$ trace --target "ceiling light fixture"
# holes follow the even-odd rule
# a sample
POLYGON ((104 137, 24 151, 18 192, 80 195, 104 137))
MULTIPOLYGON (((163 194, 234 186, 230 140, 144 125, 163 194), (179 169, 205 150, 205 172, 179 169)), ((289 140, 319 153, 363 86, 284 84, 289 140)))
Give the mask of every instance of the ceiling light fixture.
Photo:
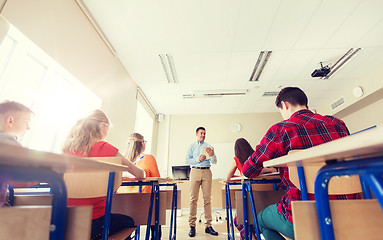
POLYGON ((189 98, 210 98, 226 96, 240 96, 247 95, 245 94, 249 91, 246 89, 244 90, 220 90, 202 91, 194 91, 193 93, 189 94, 183 94, 183 97, 184 99, 189 98))
POLYGON ((278 96, 279 92, 275 91, 267 91, 263 93, 262 97, 263 97, 278 96))
POLYGON ((178 79, 175 67, 173 58, 171 54, 159 54, 160 59, 166 76, 168 81, 168 83, 174 83, 172 84, 178 83, 178 79))
POLYGON ((268 61, 272 53, 272 51, 261 51, 258 58, 253 70, 251 76, 249 80, 250 82, 257 81, 258 81, 264 69, 264 68, 268 61))
POLYGON ((347 63, 353 58, 360 52, 362 48, 351 48, 336 62, 331 67, 331 71, 324 77, 322 78, 327 79, 338 71, 347 63))

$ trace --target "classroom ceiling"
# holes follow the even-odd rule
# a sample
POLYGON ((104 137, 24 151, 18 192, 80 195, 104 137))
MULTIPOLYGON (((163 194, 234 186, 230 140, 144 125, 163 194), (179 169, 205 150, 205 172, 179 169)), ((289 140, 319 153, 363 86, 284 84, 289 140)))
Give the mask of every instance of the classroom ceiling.
POLYGON ((126 0, 100 1, 82 0, 86 7, 116 52, 117 56, 158 113, 169 114, 203 114, 277 112, 274 104, 275 96, 263 97, 263 92, 275 92, 286 86, 298 86, 308 94, 310 108, 316 109, 330 99, 339 100, 341 90, 383 65, 383 0, 377 0, 194 0, 126 0), (328 79, 311 78, 311 72, 320 67, 319 62, 331 66, 351 48, 363 48, 360 52, 332 76, 328 79), (159 55, 171 54, 179 83, 168 83, 159 55), (273 51, 258 81, 248 82, 261 51, 273 51), (184 94, 220 93, 245 92, 245 95, 235 95, 216 97, 183 98, 184 94))

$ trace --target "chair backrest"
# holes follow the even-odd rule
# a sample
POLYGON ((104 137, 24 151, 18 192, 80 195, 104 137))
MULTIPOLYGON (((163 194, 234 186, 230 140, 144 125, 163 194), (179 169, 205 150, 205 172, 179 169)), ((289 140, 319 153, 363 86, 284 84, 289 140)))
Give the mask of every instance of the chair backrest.
MULTIPOLYGON (((49 234, 51 215, 51 206, 24 206, 22 207, 0 208, 0 239, 49 239, 49 234)), ((65 228, 65 240, 90 240, 92 211, 92 207, 90 206, 67 207, 67 218, 65 228)))
MULTIPOLYGON (((108 181, 109 177, 109 172, 91 172, 87 173, 64 173, 64 180, 66 185, 68 198, 90 198, 106 196, 107 194, 108 181)), ((102 161, 112 163, 121 164, 122 162, 121 158, 117 157, 95 157, 88 159, 93 159, 98 161, 102 161)), ((114 192, 121 185, 122 181, 122 172, 116 172, 115 176, 114 187, 114 192)))
MULTIPOLYGON (((358 193, 362 192, 360 180, 358 175, 354 175, 350 176, 335 177, 331 178, 329 185, 329 194, 345 194, 358 193)), ((304 170, 307 188, 308 193, 314 193, 314 185, 316 176, 318 172, 325 164, 326 163, 315 165, 311 165, 304 166, 304 170)), ((289 177, 291 182, 300 190, 300 187, 298 175, 296 167, 289 167, 289 177)), ((292 150, 287 154, 291 154, 301 150, 292 150)))

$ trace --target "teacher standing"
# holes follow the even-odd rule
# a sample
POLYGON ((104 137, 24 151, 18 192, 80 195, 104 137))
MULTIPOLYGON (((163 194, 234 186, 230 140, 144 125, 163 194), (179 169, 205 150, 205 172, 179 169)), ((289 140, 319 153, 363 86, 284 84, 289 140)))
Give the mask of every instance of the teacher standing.
POLYGON ((211 208, 211 199, 212 177, 212 173, 210 169, 211 164, 217 164, 217 159, 212 146, 205 142, 206 131, 204 127, 198 127, 196 130, 197 141, 190 145, 187 152, 185 162, 191 166, 190 179, 190 210, 189 223, 190 229, 189 236, 194 237, 196 233, 195 227, 196 225, 197 204, 199 193, 199 188, 201 187, 203 195, 204 204, 205 224, 205 232, 212 235, 217 236, 218 234, 211 226, 212 219, 211 208))

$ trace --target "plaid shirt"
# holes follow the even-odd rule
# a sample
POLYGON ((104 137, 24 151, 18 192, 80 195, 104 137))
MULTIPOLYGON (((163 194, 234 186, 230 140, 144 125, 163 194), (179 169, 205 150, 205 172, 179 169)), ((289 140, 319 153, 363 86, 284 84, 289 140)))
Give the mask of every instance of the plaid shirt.
MULTIPOLYGON (((255 177, 260 173, 263 167, 263 162, 275 158, 286 155, 290 150, 299 149, 304 149, 340 138, 350 134, 344 122, 341 120, 331 116, 323 116, 312 112, 308 110, 301 110, 296 112, 287 120, 278 123, 272 126, 267 132, 254 152, 245 163, 242 171, 244 175, 250 178, 255 177)), ((281 187, 285 192, 284 196, 277 204, 278 211, 282 213, 292 223, 291 201, 297 200, 301 200, 301 195, 300 190, 289 180, 288 167, 279 168, 281 179, 281 187)), ((351 194, 349 195, 336 195, 330 196, 330 199, 343 199, 358 198, 358 194, 351 194)), ((309 194, 309 198, 314 199, 313 194, 309 194)))

